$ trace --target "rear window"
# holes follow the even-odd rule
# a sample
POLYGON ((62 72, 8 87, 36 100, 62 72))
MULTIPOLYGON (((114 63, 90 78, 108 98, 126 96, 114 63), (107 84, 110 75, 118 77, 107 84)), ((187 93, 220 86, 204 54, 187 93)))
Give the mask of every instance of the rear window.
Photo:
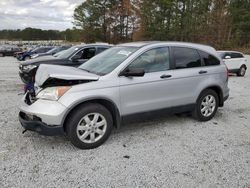
POLYGON ((209 66, 220 65, 220 60, 218 59, 212 55, 202 51, 199 51, 199 53, 203 62, 204 62, 205 66, 209 66))
POLYGON ((172 47, 175 61, 175 65, 176 69, 191 68, 195 67, 199 67, 201 66, 201 62, 200 57, 197 51, 197 50, 189 48, 181 47, 172 47))

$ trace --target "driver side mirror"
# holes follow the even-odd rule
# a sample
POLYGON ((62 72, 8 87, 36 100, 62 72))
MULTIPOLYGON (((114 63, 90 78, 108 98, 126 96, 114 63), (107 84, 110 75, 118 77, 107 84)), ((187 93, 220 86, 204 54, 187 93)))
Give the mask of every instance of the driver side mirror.
POLYGON ((225 56, 225 59, 231 59, 231 56, 225 56))
POLYGON ((139 68, 135 68, 133 69, 125 69, 122 73, 121 71, 120 76, 131 77, 142 77, 146 74, 145 73, 144 69, 139 68))

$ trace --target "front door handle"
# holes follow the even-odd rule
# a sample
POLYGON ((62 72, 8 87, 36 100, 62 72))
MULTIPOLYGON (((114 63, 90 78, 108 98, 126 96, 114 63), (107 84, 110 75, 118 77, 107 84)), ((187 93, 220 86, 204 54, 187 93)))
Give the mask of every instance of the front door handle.
POLYGON ((204 74, 208 72, 206 71, 205 71, 202 70, 198 73, 200 74, 204 74))
POLYGON ((172 75, 168 75, 164 74, 159 77, 163 79, 172 77, 172 75))

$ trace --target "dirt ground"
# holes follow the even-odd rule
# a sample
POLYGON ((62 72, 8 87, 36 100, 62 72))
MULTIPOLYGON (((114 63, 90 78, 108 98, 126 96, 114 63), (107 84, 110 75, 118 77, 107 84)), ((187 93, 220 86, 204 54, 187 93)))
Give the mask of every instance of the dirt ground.
MULTIPOLYGON (((93 150, 80 150, 72 146, 65 137, 45 137, 33 132, 22 133, 23 129, 18 121, 18 103, 22 95, 22 84, 18 75, 18 64, 13 57, 0 58, 0 187, 91 187, 95 188, 112 187, 228 187, 250 187, 250 69, 244 78, 233 76, 229 78, 230 97, 223 108, 220 108, 215 118, 208 122, 202 123, 185 116, 180 117, 172 116, 149 122, 129 124, 113 132, 110 139, 102 146, 93 150)), ((250 55, 247 60, 250 64, 250 55)))

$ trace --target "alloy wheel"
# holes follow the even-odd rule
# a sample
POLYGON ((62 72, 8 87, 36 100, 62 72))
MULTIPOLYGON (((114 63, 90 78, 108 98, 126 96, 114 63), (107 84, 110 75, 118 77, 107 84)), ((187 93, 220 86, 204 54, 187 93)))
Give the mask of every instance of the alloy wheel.
POLYGON ((203 98, 200 108, 201 112, 201 113, 204 117, 208 117, 212 115, 214 113, 216 106, 216 101, 215 97, 211 95, 208 95, 203 98))
POLYGON ((76 129, 78 138, 83 142, 86 143, 94 143, 101 139, 105 133, 107 129, 107 122, 104 116, 99 113, 90 113, 86 115, 79 121, 79 122, 76 129))

